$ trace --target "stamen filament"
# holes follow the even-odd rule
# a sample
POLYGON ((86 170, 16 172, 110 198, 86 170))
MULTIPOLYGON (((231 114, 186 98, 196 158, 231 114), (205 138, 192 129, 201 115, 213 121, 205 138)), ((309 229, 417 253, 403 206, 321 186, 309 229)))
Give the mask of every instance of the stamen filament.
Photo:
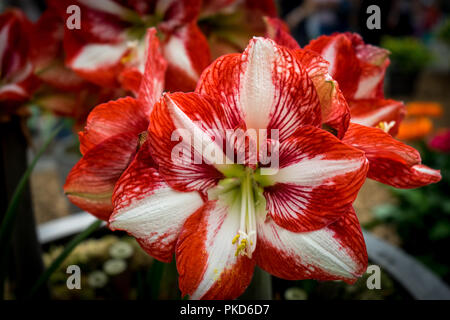
POLYGON ((241 208, 240 227, 237 235, 233 238, 232 243, 235 244, 241 236, 242 239, 236 250, 236 256, 239 254, 244 254, 250 257, 255 249, 256 245, 256 229, 255 208, 251 170, 247 170, 245 176, 242 181, 241 186, 241 208))

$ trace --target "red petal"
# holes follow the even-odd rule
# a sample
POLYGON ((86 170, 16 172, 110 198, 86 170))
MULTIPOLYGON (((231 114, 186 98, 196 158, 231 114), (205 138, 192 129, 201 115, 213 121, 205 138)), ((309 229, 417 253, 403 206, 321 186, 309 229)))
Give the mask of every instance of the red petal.
POLYGON ((79 133, 80 145, 81 154, 85 154, 90 149, 109 138, 119 134, 130 134, 136 137, 141 133, 147 130, 148 124, 148 118, 147 111, 140 105, 136 99, 130 97, 126 97, 99 105, 89 114, 84 131, 79 133))
POLYGON ((203 205, 203 201, 197 192, 190 193, 178 192, 170 188, 160 176, 150 155, 148 141, 142 146, 132 163, 122 175, 117 183, 113 194, 114 212, 109 221, 111 230, 124 230, 136 238, 146 252, 161 261, 168 262, 173 258, 176 241, 184 223, 190 215, 203 205))
POLYGON ((345 34, 337 34, 330 36, 322 36, 310 42, 305 48, 306 49, 314 51, 322 55, 322 57, 330 63, 329 68, 329 73, 338 83, 346 98, 350 98, 353 97, 358 87, 359 77, 362 71, 351 41, 345 34))
POLYGON ((148 44, 146 55, 145 69, 142 82, 141 82, 138 94, 138 99, 141 104, 146 107, 147 110, 152 110, 153 106, 160 97, 164 88, 164 78, 167 66, 167 63, 163 57, 162 54, 159 40, 156 34, 157 32, 155 28, 149 28, 146 35, 148 44))
POLYGON ((241 208, 235 209, 234 205, 228 206, 218 201, 208 202, 187 220, 180 235, 176 248, 176 259, 179 276, 179 285, 183 296, 189 293, 190 299, 234 299, 241 295, 249 284, 252 277, 255 261, 243 255, 235 256, 236 246, 232 241, 239 229, 239 216, 237 211, 241 208))
POLYGON ((134 156, 138 143, 138 138, 136 135, 123 133, 110 138, 86 152, 80 161, 73 167, 68 176, 64 186, 64 190, 70 200, 76 205, 103 220, 108 220, 113 209, 111 201, 112 194, 115 184, 134 156))
POLYGON ((35 27, 39 32, 35 33, 31 39, 32 43, 31 52, 33 63, 35 67, 35 74, 42 80, 55 88, 66 91, 77 91, 87 84, 75 72, 64 65, 63 39, 64 29, 64 21, 55 10, 47 9, 36 22, 35 27))
POLYGON ((76 33, 66 30, 64 38, 64 49, 66 53, 66 58, 65 63, 80 76, 87 80, 104 87, 118 87, 118 76, 123 70, 124 66, 121 59, 129 53, 129 49, 125 41, 118 41, 114 43, 103 43, 87 42, 76 33))
POLYGON ((49 9, 56 11, 59 15, 62 21, 66 21, 69 16, 67 12, 67 8, 72 5, 77 5, 81 10, 80 21, 81 29, 71 29, 65 28, 66 34, 64 35, 75 35, 86 43, 112 43, 116 42, 118 38, 122 37, 122 33, 125 28, 131 25, 122 18, 128 14, 132 14, 130 9, 122 7, 117 11, 111 10, 100 1, 72 0, 47 0, 49 9))
POLYGON ((201 73, 209 64, 211 60, 209 46, 207 40, 198 27, 195 22, 178 29, 168 37, 167 41, 164 43, 163 48, 164 57, 168 62, 168 67, 166 75, 166 91, 181 91, 186 92, 194 90, 201 73))
POLYGON ((342 141, 365 152, 366 156, 369 161, 370 165, 368 177, 383 183, 399 188, 414 188, 437 182, 441 179, 440 171, 431 169, 421 164, 421 160, 420 155, 417 150, 401 142, 396 140, 382 130, 377 128, 371 128, 351 123, 347 132, 342 141))
POLYGON ((339 220, 317 231, 294 233, 282 228, 270 220, 258 225, 258 238, 255 252, 257 263, 261 268, 278 277, 290 280, 314 279, 319 280, 343 280, 349 283, 353 283, 365 272, 368 262, 367 254, 363 237, 359 223, 353 208, 349 207, 339 220))
POLYGON ((32 27, 31 23, 27 18, 23 12, 17 9, 9 9, 0 15, 0 52, 1 80, 10 79, 21 70, 29 63, 29 49, 30 51, 29 37, 32 27))
POLYGON ((346 145, 331 134, 318 128, 308 126, 301 128, 290 138, 280 145, 280 168, 278 172, 268 178, 273 184, 263 190, 267 201, 267 207, 270 215, 278 225, 294 232, 303 232, 321 229, 339 218, 343 209, 347 208, 355 199, 360 188, 365 180, 368 168, 368 164, 363 152, 346 145))
MULTIPOLYGON (((224 134, 226 127, 225 116, 220 106, 212 104, 206 97, 193 93, 184 94, 180 93, 166 94, 155 106, 150 118, 149 133, 149 138, 152 148, 152 154, 159 167, 160 172, 164 177, 169 185, 180 191, 189 191, 198 190, 203 192, 217 183, 224 176, 212 165, 207 163, 203 155, 203 144, 200 150, 193 139, 200 138, 197 134, 204 136, 203 142, 207 143, 210 136, 215 136, 214 133, 224 134)), ((217 148, 221 150, 222 146, 217 148)))
POLYGON ((29 38, 32 28, 31 24, 23 12, 17 9, 9 9, 0 15, 0 102, 5 102, 5 107, 11 103, 15 106, 17 102, 23 101, 30 98, 30 96, 37 87, 39 83, 33 73, 33 67, 30 60, 30 42, 29 38))
POLYGON ((383 84, 385 71, 389 63, 388 54, 387 50, 364 44, 362 39, 358 34, 344 33, 337 33, 330 36, 322 36, 317 39, 311 41, 305 48, 320 53, 330 64, 329 71, 331 75, 339 84, 347 99, 362 99, 383 98, 383 84))
POLYGON ((337 131, 337 137, 342 138, 349 125, 350 119, 350 111, 347 102, 336 81, 332 79, 328 72, 328 67, 329 63, 318 54, 312 51, 306 50, 297 50, 296 52, 297 56, 313 82, 318 94, 320 101, 322 113, 322 122, 327 125, 333 128, 337 131))
POLYGON ((284 140, 300 126, 305 125, 320 125, 321 121, 320 103, 313 84, 293 52, 283 47, 277 45, 269 39, 253 38, 242 55, 227 55, 218 59, 207 68, 202 75, 196 91, 213 98, 225 109, 230 127, 239 127, 244 120, 247 128, 258 129, 279 129, 280 142, 284 140))
POLYGON ((385 122, 390 123, 391 121, 395 121, 395 125, 388 131, 391 135, 395 136, 398 131, 398 128, 406 113, 406 108, 402 102, 393 100, 375 99, 371 99, 369 100, 353 100, 349 102, 351 115, 351 121, 358 124, 369 127, 375 127, 381 123, 379 122, 385 122))
POLYGON ((119 81, 121 85, 121 86, 124 90, 132 92, 133 95, 136 96, 138 95, 140 85, 141 85, 142 78, 143 76, 141 71, 136 67, 125 67, 123 71, 120 73, 119 77, 119 81))

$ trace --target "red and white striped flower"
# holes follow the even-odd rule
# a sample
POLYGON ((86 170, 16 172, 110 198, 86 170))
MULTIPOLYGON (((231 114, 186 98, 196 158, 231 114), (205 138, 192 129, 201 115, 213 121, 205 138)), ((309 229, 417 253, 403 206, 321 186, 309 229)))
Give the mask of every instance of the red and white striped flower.
POLYGON ((69 30, 65 27, 64 43, 66 55, 66 64, 84 78, 101 86, 112 87, 121 86, 137 93, 145 65, 146 42, 144 38, 146 31, 149 27, 156 27, 162 40, 162 49, 164 57, 168 63, 166 78, 166 90, 184 91, 193 90, 202 71, 210 62, 209 48, 206 39, 197 27, 196 20, 200 10, 201 0, 183 0, 179 1, 169 0, 148 1, 86 0, 50 0, 50 6, 58 11, 65 20, 70 16, 65 12, 70 5, 76 5, 80 7, 81 17, 80 29, 69 30))
POLYGON ((19 104, 29 99, 39 83, 33 73, 33 65, 30 59, 30 48, 29 37, 31 33, 31 23, 24 14, 24 13, 17 9, 10 9, 0 15, 0 102, 2 106, 0 113, 6 113, 13 112, 15 107, 19 104))
MULTIPOLYGON (((365 152, 366 156, 370 163, 368 177, 383 183, 400 188, 414 188, 437 182, 441 179, 440 172, 421 164, 421 159, 418 151, 393 138, 405 113, 405 107, 402 102, 392 100, 384 98, 383 87, 384 77, 386 69, 389 64, 388 50, 365 44, 359 35, 347 33, 337 33, 330 36, 322 36, 312 41, 304 50, 318 52, 327 62, 328 73, 338 84, 349 106, 351 118, 349 123, 337 135, 344 142, 365 152)), ((298 44, 291 36, 280 20, 274 19, 267 19, 268 29, 268 36, 280 44, 292 49, 300 50, 298 44)), ((333 108, 331 112, 331 118, 341 119, 336 112, 340 108, 333 108)))
POLYGON ((194 299, 218 299, 237 298, 249 284, 256 264, 272 274, 287 279, 340 279, 352 283, 366 270, 367 255, 359 223, 351 206, 366 176, 368 164, 363 152, 343 143, 331 133, 321 129, 322 121, 321 101, 313 82, 306 70, 310 67, 296 52, 278 45, 268 39, 254 38, 242 54, 231 54, 219 58, 203 72, 195 93, 181 93, 167 94, 156 104, 151 114, 147 138, 133 161, 118 181, 113 194, 114 212, 109 221, 112 230, 125 230, 134 236, 148 253, 162 261, 170 261, 175 252, 181 291, 194 299), (250 138, 249 143, 257 143, 257 165, 210 161, 214 158, 233 160, 242 150, 242 140, 227 138, 225 131, 238 130, 277 130, 279 139, 256 142, 250 138), (263 165, 260 153, 267 145, 279 158, 279 168, 271 175, 264 175, 267 164, 263 165), (203 143, 190 145, 189 135, 200 135, 203 143), (180 143, 186 146, 178 157, 173 157, 173 151, 180 143), (181 141, 172 137, 177 130, 182 132, 181 141), (234 150, 232 159, 226 150, 234 150), (211 148, 203 148, 205 140, 211 148), (204 161, 194 162, 199 156, 204 161))
POLYGON ((349 104, 353 122, 369 127, 381 127, 386 131, 393 135, 397 133, 399 125, 405 114, 405 105, 401 102, 389 99, 385 99, 383 89, 385 73, 390 63, 388 50, 374 46, 366 44, 358 34, 346 33, 338 33, 330 36, 322 36, 310 42, 305 48, 320 53, 329 63, 329 73, 339 84, 349 104))
POLYGON ((86 119, 90 111, 97 105, 120 97, 126 94, 125 90, 118 88, 102 88, 80 77, 72 70, 64 64, 64 53, 63 44, 64 22, 61 18, 58 13, 50 8, 43 13, 39 19, 34 25, 34 30, 40 30, 31 37, 31 56, 34 66, 34 73, 41 81, 41 86, 37 92, 33 95, 33 102, 41 107, 51 111, 58 116, 69 117, 75 120, 74 128, 77 130, 84 127, 86 119))
POLYGON ((114 187, 118 179, 133 159, 140 145, 142 134, 146 132, 149 122, 149 116, 154 104, 161 95, 164 85, 164 76, 166 68, 166 62, 162 56, 159 41, 156 35, 156 30, 152 27, 147 34, 148 48, 145 72, 140 87, 137 98, 127 97, 99 105, 89 114, 84 131, 79 133, 80 145, 80 150, 83 156, 79 162, 72 168, 66 180, 64 190, 70 200, 81 208, 104 220, 108 220, 113 209, 111 198, 114 187))

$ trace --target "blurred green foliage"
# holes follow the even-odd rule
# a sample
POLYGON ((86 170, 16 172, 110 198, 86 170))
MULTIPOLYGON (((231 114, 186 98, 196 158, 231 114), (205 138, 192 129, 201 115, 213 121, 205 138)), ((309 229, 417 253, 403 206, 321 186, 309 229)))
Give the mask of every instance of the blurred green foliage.
POLYGON ((450 186, 450 159, 449 154, 437 153, 427 148, 422 142, 419 147, 423 162, 433 168, 441 169, 442 179, 439 183, 415 189, 390 189, 397 200, 397 204, 386 204, 376 207, 374 211, 375 217, 379 222, 393 224, 402 240, 402 246, 408 253, 413 255, 439 275, 448 283, 450 283, 450 260, 449 256, 450 240, 450 200, 449 196, 450 186))
POLYGON ((430 63, 432 59, 432 55, 428 48, 418 39, 411 37, 395 37, 385 36, 381 42, 381 46, 385 48, 391 52, 390 58, 394 67, 405 73, 414 73, 420 71, 430 63))

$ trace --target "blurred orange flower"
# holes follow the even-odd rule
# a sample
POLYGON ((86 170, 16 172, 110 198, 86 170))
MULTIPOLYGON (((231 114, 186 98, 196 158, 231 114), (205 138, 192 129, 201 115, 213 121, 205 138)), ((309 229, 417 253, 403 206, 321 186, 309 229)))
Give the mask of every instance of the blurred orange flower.
POLYGON ((441 117, 443 113, 443 109, 441 104, 436 102, 428 102, 417 101, 406 104, 407 110, 406 117, 400 125, 398 133, 397 138, 401 140, 417 140, 421 139, 425 137, 433 131, 433 124, 430 117, 441 117))
POLYGON ((407 105, 407 116, 421 116, 438 117, 442 116, 443 112, 443 109, 441 104, 436 102, 422 102, 418 101, 416 102, 412 102, 408 104, 407 105))

